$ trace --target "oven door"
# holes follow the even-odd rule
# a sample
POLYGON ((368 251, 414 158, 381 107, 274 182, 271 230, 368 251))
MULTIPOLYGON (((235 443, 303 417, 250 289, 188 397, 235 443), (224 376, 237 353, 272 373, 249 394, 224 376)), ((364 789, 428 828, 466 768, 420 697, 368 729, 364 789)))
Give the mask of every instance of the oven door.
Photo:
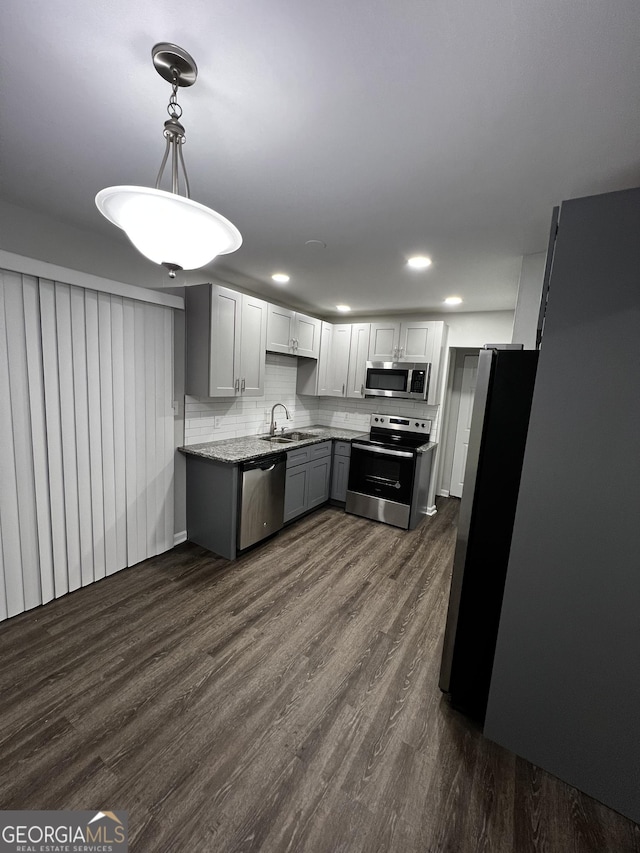
POLYGON ((381 521, 407 529, 409 525, 410 508, 415 467, 415 455, 413 451, 352 442, 347 499, 345 508, 347 512, 381 521))

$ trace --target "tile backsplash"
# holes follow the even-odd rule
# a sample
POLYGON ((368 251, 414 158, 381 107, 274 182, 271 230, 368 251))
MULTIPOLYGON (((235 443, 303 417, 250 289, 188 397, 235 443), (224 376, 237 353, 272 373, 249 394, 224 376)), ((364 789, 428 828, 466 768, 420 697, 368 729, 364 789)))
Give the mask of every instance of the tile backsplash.
POLYGON ((266 353, 265 396, 240 398, 185 398, 185 445, 266 433, 269 427, 271 409, 274 404, 280 402, 285 404, 291 417, 288 422, 281 408, 276 410, 276 420, 279 427, 296 428, 318 424, 368 432, 370 415, 375 412, 421 418, 429 418, 433 421, 431 439, 438 441, 439 407, 408 401, 382 401, 375 399, 361 399, 302 396, 296 394, 297 357, 266 353))

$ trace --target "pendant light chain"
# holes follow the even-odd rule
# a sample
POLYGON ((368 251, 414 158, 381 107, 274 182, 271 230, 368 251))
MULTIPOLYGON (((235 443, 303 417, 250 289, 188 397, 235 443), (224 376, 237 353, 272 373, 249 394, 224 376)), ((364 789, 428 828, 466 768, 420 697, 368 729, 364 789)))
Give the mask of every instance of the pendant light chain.
POLYGON ((177 98, 179 75, 178 70, 174 67, 172 70, 173 76, 172 91, 167 108, 167 111, 172 119, 180 119, 182 115, 182 108, 178 103, 177 98))
POLYGON ((179 187, 179 170, 182 169, 185 187, 185 196, 190 199, 190 189, 188 177, 182 151, 182 146, 185 141, 185 130, 179 120, 182 115, 182 108, 177 100, 177 95, 179 83, 179 70, 173 66, 172 70, 172 92, 167 107, 167 111, 170 117, 165 123, 163 132, 166 139, 166 147, 155 185, 156 189, 160 189, 160 185, 169 154, 171 152, 171 191, 176 194, 180 194, 179 187))

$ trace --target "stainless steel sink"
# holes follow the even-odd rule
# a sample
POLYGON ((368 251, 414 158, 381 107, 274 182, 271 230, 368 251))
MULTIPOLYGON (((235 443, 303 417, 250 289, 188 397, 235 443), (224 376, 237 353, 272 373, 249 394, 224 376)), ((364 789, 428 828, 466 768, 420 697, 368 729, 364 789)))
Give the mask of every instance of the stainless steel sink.
POLYGON ((261 440, 267 441, 273 444, 286 444, 308 439, 315 439, 319 437, 315 434, 296 431, 295 431, 276 436, 261 436, 261 440))
POLYGON ((319 437, 315 434, 302 432, 300 431, 294 431, 292 432, 288 432, 284 434, 284 437, 297 441, 309 439, 315 439, 319 437))

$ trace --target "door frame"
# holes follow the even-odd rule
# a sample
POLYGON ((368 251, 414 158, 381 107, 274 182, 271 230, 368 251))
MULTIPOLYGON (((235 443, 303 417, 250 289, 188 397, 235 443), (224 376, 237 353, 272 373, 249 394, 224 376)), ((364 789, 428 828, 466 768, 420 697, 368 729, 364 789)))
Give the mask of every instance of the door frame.
POLYGON ((461 388, 454 388, 455 373, 457 369, 462 369, 466 355, 478 355, 481 347, 451 347, 449 351, 448 369, 442 428, 441 432, 442 452, 439 466, 437 484, 437 495, 449 497, 456 435, 460 404, 461 388))

